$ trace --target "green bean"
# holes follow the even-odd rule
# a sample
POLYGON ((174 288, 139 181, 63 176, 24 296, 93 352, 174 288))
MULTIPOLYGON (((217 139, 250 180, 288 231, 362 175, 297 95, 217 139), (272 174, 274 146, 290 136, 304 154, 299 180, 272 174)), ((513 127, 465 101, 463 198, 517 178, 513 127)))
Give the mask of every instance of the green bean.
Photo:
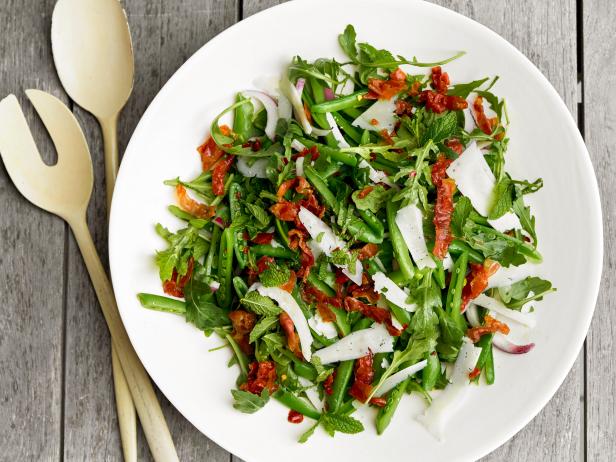
POLYGON ((389 234, 396 260, 404 277, 409 280, 412 279, 414 272, 413 264, 410 257, 409 251, 395 222, 396 210, 394 210, 394 205, 392 201, 388 201, 386 205, 387 224, 389 229, 389 234))
POLYGON ((359 215, 374 232, 378 237, 379 235, 382 240, 384 232, 384 226, 380 219, 370 210, 358 210, 359 215))
POLYGON ((244 297, 248 291, 248 287, 243 278, 239 276, 235 276, 232 280, 233 285, 237 295, 240 299, 244 297))
MULTIPOLYGON (((340 111, 343 113, 348 116, 353 120, 357 119, 363 112, 362 110, 362 106, 366 106, 370 103, 366 99, 366 102, 361 106, 350 108, 346 108, 340 111)), ((366 143, 360 142, 360 144, 368 144, 366 143)))
POLYGON ((326 205, 332 209, 335 209, 337 204, 336 199, 334 195, 329 189, 325 181, 321 178, 313 167, 309 165, 304 165, 304 173, 308 181, 312 184, 324 201, 326 205))
POLYGON ((325 165, 318 165, 318 159, 314 166, 314 167, 318 174, 324 179, 326 179, 340 171, 341 164, 335 162, 329 162, 327 159, 323 158, 325 161, 322 163, 325 165))
POLYGON ((269 244, 257 244, 259 245, 254 245, 249 249, 256 255, 264 255, 278 258, 289 259, 296 259, 298 254, 284 247, 275 247, 269 244))
POLYGON ((196 218, 196 217, 174 205, 169 205, 168 207, 168 211, 172 213, 176 217, 186 221, 190 221, 196 218))
POLYGON ((468 252, 463 252, 456 261, 452 269, 452 275, 447 294, 446 303, 446 310, 453 318, 459 327, 465 330, 466 328, 466 323, 463 318, 461 312, 461 298, 466 276, 468 261, 468 252))
POLYGON ((330 412, 335 413, 338 411, 344 399, 349 382, 353 373, 354 360, 346 360, 348 361, 343 361, 338 365, 332 387, 332 394, 327 397, 328 407, 330 412))
POLYGON ((315 105, 311 108, 313 113, 321 113, 332 112, 359 106, 364 102, 363 96, 367 93, 367 90, 362 90, 351 94, 315 105))
MULTIPOLYGON (((310 98, 306 90, 301 94, 306 101, 311 113, 313 119, 316 124, 323 129, 330 129, 330 126, 324 114, 320 113, 314 113, 311 108, 317 103, 324 102, 324 87, 319 80, 313 77, 309 77, 308 82, 310 88, 314 99, 310 98)), ((324 137, 328 146, 336 148, 338 147, 338 143, 331 132, 330 132, 324 137)))
POLYGON ((361 145, 369 144, 370 142, 370 133, 368 130, 364 130, 361 137, 360 144, 361 145))
MULTIPOLYGON (((481 370, 486 371, 489 356, 492 355, 492 341, 495 334, 488 334, 481 337, 476 346, 481 348, 481 352, 477 361, 476 365, 477 369, 481 370)), ((487 379, 487 371, 486 373, 486 381, 487 379)), ((493 370, 492 375, 493 377, 493 370)))
POLYGON ((145 293, 138 293, 138 298, 143 307, 154 310, 159 311, 180 314, 185 314, 186 310, 186 305, 184 301, 157 295, 145 293))
MULTIPOLYGON (((233 221, 241 216, 241 207, 240 200, 244 195, 244 188, 238 183, 234 182, 229 187, 229 191, 228 196, 231 219, 233 221)), ((240 269, 243 269, 246 265, 246 257, 244 251, 247 247, 247 242, 244 236, 244 232, 243 228, 238 228, 233 232, 234 244, 234 252, 240 269)))
POLYGON ((298 140, 308 148, 316 146, 320 154, 333 160, 353 167, 357 165, 358 163, 357 157, 352 153, 340 151, 341 150, 332 147, 321 144, 309 139, 305 138, 298 138, 298 140))
POLYGON ((393 416, 405 392, 411 378, 408 378, 397 385, 394 389, 389 392, 385 406, 379 410, 376 419, 376 424, 377 432, 379 435, 383 433, 390 423, 393 416))
POLYGON ((490 385, 494 383, 495 379, 494 363, 493 354, 493 347, 491 342, 488 348, 489 350, 485 366, 485 375, 486 383, 490 385))
POLYGON ((411 280, 411 279, 405 277, 402 271, 398 270, 392 272, 388 274, 388 277, 395 283, 399 285, 404 285, 408 284, 411 280))
POLYGON ((293 360, 294 366, 294 370, 296 373, 298 375, 312 381, 316 380, 317 376, 317 373, 314 367, 308 363, 300 360, 295 357, 293 360))
POLYGON ((373 323, 373 320, 369 318, 363 317, 356 321, 355 323, 352 327, 352 332, 356 331, 366 329, 370 327, 373 323))
MULTIPOLYGON (((238 137, 243 143, 250 138, 254 130, 252 122, 252 118, 253 108, 252 104, 242 104, 235 108, 234 113, 233 131, 238 137)), ((236 102, 239 102, 247 99, 242 96, 241 93, 237 93, 236 102)))
POLYGON ((383 171, 389 175, 391 175, 395 174, 398 170, 398 168, 394 168, 380 162, 381 161, 375 160, 377 161, 372 161, 371 164, 374 169, 383 171))
POLYGON ((336 292, 324 282, 318 279, 317 275, 312 271, 308 275, 307 279, 312 285, 320 291, 331 297, 332 296, 336 295, 336 292))
POLYGON ((228 342, 234 353, 241 371, 244 376, 247 376, 248 372, 248 362, 249 364, 248 358, 235 341, 229 333, 225 333, 225 337, 228 342))
POLYGON ((409 325, 411 320, 411 316, 409 312, 386 300, 388 306, 397 320, 403 325, 409 325))
POLYGON ((232 300, 231 284, 232 274, 233 252, 233 246, 234 242, 231 228, 227 228, 222 232, 220 244, 218 264, 218 281, 220 285, 219 289, 215 293, 217 301, 222 308, 229 308, 232 300))
POLYGON ((426 366, 422 372, 422 383, 424 390, 429 391, 433 389, 439 376, 441 372, 441 367, 439 359, 437 354, 434 350, 428 357, 428 361, 426 366))
POLYGON ((443 265, 442 260, 438 259, 435 259, 436 267, 435 271, 433 273, 434 278, 436 281, 438 285, 441 290, 445 288, 446 284, 445 277, 445 271, 443 265))
POLYGON ((339 331, 345 336, 349 334, 351 330, 348 320, 346 311, 340 308, 329 306, 330 310, 335 314, 336 318, 335 324, 337 325, 339 331))
POLYGON ((210 276, 212 272, 212 268, 214 260, 218 247, 220 236, 222 231, 218 226, 214 226, 210 243, 210 248, 207 255, 204 265, 205 271, 205 275, 210 276))
POLYGON ((483 255, 479 252, 471 248, 469 245, 462 241, 455 238, 450 244, 449 249, 450 253, 454 255, 458 255, 464 252, 468 253, 468 258, 471 262, 476 263, 483 263, 484 259, 483 255))
POLYGON ((344 132, 344 133, 356 143, 359 144, 361 140, 361 132, 356 127, 352 126, 350 122, 340 114, 336 112, 333 112, 332 115, 334 119, 338 125, 344 132))
POLYGON ((380 235, 377 233, 361 219, 354 217, 347 223, 347 228, 350 233, 355 239, 363 242, 374 243, 378 244, 383 242, 383 234, 381 233, 380 235))
POLYGON ((320 418, 320 413, 307 401, 285 390, 280 389, 273 394, 273 397, 281 403, 291 409, 307 417, 317 420, 320 418))

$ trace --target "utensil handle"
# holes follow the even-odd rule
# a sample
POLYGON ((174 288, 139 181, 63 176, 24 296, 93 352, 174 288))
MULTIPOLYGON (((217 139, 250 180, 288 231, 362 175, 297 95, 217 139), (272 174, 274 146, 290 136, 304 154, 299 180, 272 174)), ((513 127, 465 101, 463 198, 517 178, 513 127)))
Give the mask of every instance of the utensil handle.
POLYGON ((85 213, 81 216, 67 219, 74 234, 87 268, 96 293, 114 345, 130 390, 147 441, 154 460, 158 462, 167 462, 178 461, 177 454, 167 425, 150 380, 129 339, 119 314, 112 287, 108 279, 96 250, 86 223, 85 213))
POLYGON ((117 121, 118 117, 117 114, 107 118, 98 119, 102 132, 104 147, 105 173, 106 189, 107 209, 109 212, 111 205, 113 192, 119 166, 118 142, 117 137, 117 121))

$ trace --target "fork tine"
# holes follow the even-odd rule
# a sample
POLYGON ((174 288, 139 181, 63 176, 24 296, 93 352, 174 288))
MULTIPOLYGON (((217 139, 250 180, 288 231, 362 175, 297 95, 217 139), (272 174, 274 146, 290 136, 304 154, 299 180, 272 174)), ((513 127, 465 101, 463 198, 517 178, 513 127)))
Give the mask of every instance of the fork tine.
POLYGON ((49 171, 50 167, 45 164, 42 160, 18 100, 14 95, 10 94, 0 102, 0 153, 10 177, 18 189, 30 200, 30 188, 32 177, 42 175, 49 171))
POLYGON ((72 172, 82 174, 89 171, 89 178, 79 178, 83 181, 92 181, 93 175, 91 158, 87 142, 79 124, 72 113, 64 103, 54 96, 41 90, 29 89, 26 93, 39 115, 51 137, 57 152, 58 158, 57 167, 68 173, 72 172))

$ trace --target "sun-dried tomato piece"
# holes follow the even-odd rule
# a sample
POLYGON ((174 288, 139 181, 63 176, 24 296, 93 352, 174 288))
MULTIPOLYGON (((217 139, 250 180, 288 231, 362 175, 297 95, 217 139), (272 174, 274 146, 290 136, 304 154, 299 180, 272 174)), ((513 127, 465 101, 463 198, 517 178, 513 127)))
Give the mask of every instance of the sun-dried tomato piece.
POLYGON ((295 330, 294 324, 291 318, 286 312, 282 312, 279 316, 279 321, 282 328, 287 338, 287 343, 288 347, 297 357, 301 358, 303 357, 301 351, 299 338, 295 330))
POLYGON ((287 419, 289 423, 298 424, 302 422, 304 418, 303 414, 300 413, 294 410, 290 410, 288 414, 288 418, 287 419))
POLYGON ((387 400, 384 398, 378 397, 374 397, 370 399, 370 404, 381 408, 385 407, 387 400))
POLYGON ((270 207, 270 210, 274 216, 280 220, 285 221, 294 221, 297 217, 299 210, 299 205, 292 202, 285 200, 283 200, 275 204, 270 207))
MULTIPOLYGON (((298 205, 303 207, 307 209, 320 218, 322 218, 326 210, 325 206, 319 203, 315 195, 312 193, 300 200, 298 205)), ((300 220, 296 220, 296 225, 298 224, 297 221, 300 220)), ((303 228, 303 225, 300 227, 303 228)))
POLYGON ((462 143, 457 139, 450 139, 445 142, 445 145, 450 149, 457 153, 459 155, 461 155, 464 149, 464 147, 462 143))
POLYGON ((262 143, 260 139, 256 138, 252 140, 249 140, 242 145, 242 147, 250 147, 253 152, 256 152, 262 149, 262 143))
POLYGON ((322 303, 329 304, 337 308, 342 308, 343 304, 342 300, 337 297, 331 297, 326 294, 322 292, 312 285, 308 283, 304 283, 302 287, 301 295, 303 300, 307 303, 311 303, 315 301, 318 303, 322 303))
POLYGON ((344 307, 348 312, 359 311, 364 316, 373 319, 376 323, 384 324, 391 336, 399 336, 403 332, 393 326, 391 312, 384 308, 380 308, 376 306, 366 304, 355 298, 348 296, 344 298, 344 307))
POLYGON ((484 316, 484 325, 471 328, 467 330, 467 337, 475 344, 482 336, 486 334, 499 332, 505 335, 509 333, 510 329, 509 329, 508 325, 495 319, 488 315, 484 316))
POLYGON ((279 201, 281 201, 289 190, 293 189, 297 183, 297 178, 293 178, 283 182, 279 187, 276 194, 279 201))
POLYGON ((240 389, 255 394, 260 395, 264 389, 268 389, 270 395, 278 389, 276 382, 277 377, 275 365, 274 361, 268 361, 256 362, 257 361, 250 363, 246 382, 240 385, 240 389))
POLYGON ((231 336, 241 348, 243 352, 249 355, 252 354, 253 350, 252 346, 249 342, 249 335, 253 328, 256 322, 256 314, 242 310, 236 310, 228 313, 228 316, 232 323, 233 329, 231 336))
POLYGON ((298 176, 300 177, 296 177, 297 183, 296 187, 295 188, 296 192, 303 195, 310 195, 314 193, 310 184, 303 176, 298 176))
POLYGON ((220 196, 225 195, 224 186, 224 182, 225 176, 229 170, 235 159, 235 156, 229 155, 224 158, 218 161, 214 168, 212 172, 212 190, 215 195, 220 196))
POLYGON ((353 384, 349 390, 349 395, 361 402, 366 402, 372 390, 372 382, 374 378, 373 363, 373 355, 371 351, 368 354, 356 360, 354 371, 354 380, 353 384))
POLYGON ((262 256, 256 261, 258 275, 264 272, 270 265, 274 264, 275 261, 273 257, 267 256, 262 256))
POLYGON ((464 99, 458 96, 448 95, 438 93, 432 90, 423 90, 419 96, 419 101, 425 103, 426 109, 436 113, 441 113, 447 110, 459 110, 467 108, 468 104, 464 99))
POLYGON ((431 175, 433 184, 437 187, 437 197, 434 209, 434 216, 433 221, 435 228, 435 244, 433 250, 433 254, 438 258, 442 260, 447 253, 450 244, 453 238, 450 228, 451 218, 454 209, 453 202, 453 195, 455 191, 455 182, 451 179, 447 178, 446 170, 452 161, 441 153, 437 158, 437 162, 433 165, 431 175))
POLYGON ((213 164, 217 162, 221 158, 224 153, 224 151, 218 147, 212 137, 208 137, 203 144, 198 147, 197 150, 200 155, 202 165, 202 169, 204 172, 209 170, 213 164))
POLYGON ((291 270, 289 280, 280 286, 280 288, 290 293, 292 292, 295 287, 297 279, 295 271, 291 270))
POLYGON ((318 159, 320 155, 318 148, 315 144, 314 146, 305 149, 299 152, 292 155, 292 160, 296 160, 300 157, 306 157, 310 156, 311 160, 314 161, 318 159))
POLYGON ((272 233, 258 233, 252 240, 253 243, 258 244, 270 244, 273 239, 274 234, 272 233))
POLYGON ((413 82, 409 91, 408 94, 413 97, 417 96, 420 94, 421 82, 417 80, 413 82))
POLYGON ((443 73, 440 66, 434 66, 431 71, 431 76, 432 86, 435 91, 444 95, 447 91, 450 83, 449 77, 447 73, 443 73))
POLYGON ((182 276, 178 278, 178 272, 174 268, 171 278, 163 283, 163 289, 166 294, 176 297, 183 298, 184 296, 184 292, 183 290, 185 286, 189 281, 193 273, 194 259, 190 257, 187 264, 187 269, 186 273, 182 276))
POLYGON ((376 244, 372 243, 367 243, 369 244, 366 244, 360 249, 358 257, 360 261, 363 261, 373 257, 379 252, 379 248, 376 244))
POLYGON ((400 117, 405 115, 410 116, 412 115, 412 111, 413 107, 412 104, 407 101, 402 99, 398 99, 397 101, 396 99, 396 107, 395 111, 396 115, 400 116, 400 117))
POLYGON ((489 259, 486 259, 483 264, 470 263, 470 272, 466 279, 466 283, 462 289, 461 312, 465 310, 469 302, 478 296, 487 288, 489 277, 495 273, 500 267, 498 263, 489 259))
POLYGON ((317 303, 317 311, 323 320, 323 321, 328 322, 335 322, 337 318, 335 314, 331 309, 327 303, 317 303))
POLYGON ((301 230, 295 229, 288 232, 289 243, 289 247, 293 250, 300 249, 300 263, 301 267, 297 274, 300 277, 305 281, 309 274, 311 269, 315 262, 313 254, 309 246, 306 244, 307 232, 301 230))
POLYGON ((372 78, 368 80, 369 93, 363 97, 369 99, 374 99, 389 100, 396 95, 405 89, 406 85, 406 75, 399 67, 397 69, 391 72, 388 79, 372 78))
POLYGON ((179 206, 182 210, 198 218, 208 219, 215 215, 215 207, 200 203, 190 197, 183 185, 179 184, 176 187, 176 194, 179 206))
POLYGON ((481 372, 479 368, 477 367, 475 367, 468 375, 469 379, 472 380, 473 380, 480 375, 481 372))
POLYGON ((388 129, 383 129, 379 131, 379 134, 383 139, 387 145, 393 145, 394 143, 394 141, 391 134, 386 130, 388 129))
POLYGON ((332 395, 333 393, 333 384, 335 377, 336 372, 334 371, 333 373, 329 375, 325 381, 323 382, 323 386, 324 392, 328 395, 332 395))
POLYGON ((349 288, 348 292, 352 297, 357 299, 362 298, 366 300, 371 303, 377 303, 381 296, 376 292, 374 290, 371 286, 363 286, 359 287, 354 285, 349 288))
POLYGON ((486 116, 483 104, 483 99, 481 96, 477 96, 477 97, 473 103, 473 112, 475 121, 477 125, 485 134, 490 135, 498 124, 498 118, 489 118, 486 116))

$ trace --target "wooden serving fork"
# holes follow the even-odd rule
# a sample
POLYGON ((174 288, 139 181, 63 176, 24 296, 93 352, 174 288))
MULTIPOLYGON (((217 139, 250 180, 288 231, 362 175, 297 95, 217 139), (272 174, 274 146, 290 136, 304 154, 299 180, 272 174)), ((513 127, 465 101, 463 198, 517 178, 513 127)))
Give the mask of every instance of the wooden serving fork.
POLYGON ((177 454, 154 390, 145 370, 131 344, 119 314, 112 288, 93 243, 86 221, 86 212, 93 186, 93 169, 87 142, 77 121, 65 105, 52 95, 38 90, 27 90, 26 94, 34 106, 53 140, 57 153, 57 165, 49 166, 42 161, 19 103, 13 94, 0 101, 0 153, 10 177, 22 195, 35 205, 63 218, 71 227, 85 262, 111 335, 113 345, 118 354, 140 420, 153 457, 157 461, 178 461, 177 454))

